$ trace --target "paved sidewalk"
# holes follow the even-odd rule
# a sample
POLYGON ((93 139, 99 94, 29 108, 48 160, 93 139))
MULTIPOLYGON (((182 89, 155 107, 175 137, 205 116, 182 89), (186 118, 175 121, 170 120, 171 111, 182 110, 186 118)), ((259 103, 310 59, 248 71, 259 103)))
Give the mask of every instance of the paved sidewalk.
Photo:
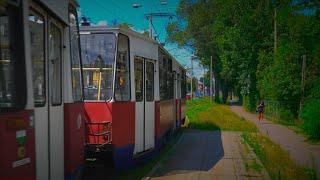
POLYGON ((292 158, 299 164, 303 166, 311 167, 312 168, 316 168, 317 176, 320 177, 320 145, 312 145, 306 142, 306 138, 298 134, 286 127, 282 125, 276 124, 270 121, 266 120, 259 122, 257 119, 257 115, 245 111, 242 106, 238 106, 234 105, 235 106, 231 106, 231 110, 240 116, 255 123, 261 133, 269 137, 273 141, 278 144, 284 149, 289 152, 292 158))
POLYGON ((250 148, 243 142, 239 132, 202 131, 189 129, 191 130, 186 130, 172 150, 165 159, 160 162, 152 175, 151 179, 181 180, 214 179, 266 179, 270 179, 264 167, 250 148))

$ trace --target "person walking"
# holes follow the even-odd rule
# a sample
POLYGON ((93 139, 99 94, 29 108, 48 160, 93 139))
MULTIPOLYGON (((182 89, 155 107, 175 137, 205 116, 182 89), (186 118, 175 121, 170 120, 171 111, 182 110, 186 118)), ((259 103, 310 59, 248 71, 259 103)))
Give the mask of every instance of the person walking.
POLYGON ((264 106, 265 106, 263 101, 261 101, 259 105, 258 105, 256 110, 259 114, 258 119, 259 121, 263 120, 264 116, 264 106))

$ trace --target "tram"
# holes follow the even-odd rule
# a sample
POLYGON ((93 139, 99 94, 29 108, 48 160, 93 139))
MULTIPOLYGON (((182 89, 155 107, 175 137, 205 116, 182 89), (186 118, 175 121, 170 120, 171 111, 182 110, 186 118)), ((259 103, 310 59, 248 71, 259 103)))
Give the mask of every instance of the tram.
POLYGON ((101 27, 103 26, 80 26, 81 49, 84 92, 84 106, 86 117, 86 157, 91 159, 103 156, 104 153, 112 153, 114 165, 116 169, 127 169, 133 166, 138 161, 151 157, 166 141, 175 132, 179 129, 185 117, 186 89, 186 70, 156 41, 141 34, 128 29, 101 27))
POLYGON ((76 179, 80 177, 84 162, 85 118, 83 103, 83 95, 79 35, 76 9, 79 5, 73 0, 0 0, 0 140, 1 144, 0 153, 0 180, 45 180, 76 179))

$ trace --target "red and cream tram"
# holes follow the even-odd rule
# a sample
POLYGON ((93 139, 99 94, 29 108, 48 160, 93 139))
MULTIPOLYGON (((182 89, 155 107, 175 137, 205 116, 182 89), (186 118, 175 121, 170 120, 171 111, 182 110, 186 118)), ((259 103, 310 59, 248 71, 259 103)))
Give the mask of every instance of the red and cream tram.
POLYGON ((82 81, 80 51, 77 16, 76 11, 77 3, 73 0, 0 0, 0 140, 1 144, 0 153, 0 180, 45 180, 76 179, 80 174, 84 161, 84 117, 82 93, 82 81))
POLYGON ((136 161, 150 157, 180 126, 182 121, 185 117, 185 103, 186 87, 185 69, 162 47, 157 42, 134 31, 116 28, 82 26, 80 29, 81 49, 83 68, 84 96, 85 100, 84 104, 86 116, 86 154, 91 157, 106 152, 112 152, 113 156, 114 164, 117 169, 126 169, 133 165, 136 161))

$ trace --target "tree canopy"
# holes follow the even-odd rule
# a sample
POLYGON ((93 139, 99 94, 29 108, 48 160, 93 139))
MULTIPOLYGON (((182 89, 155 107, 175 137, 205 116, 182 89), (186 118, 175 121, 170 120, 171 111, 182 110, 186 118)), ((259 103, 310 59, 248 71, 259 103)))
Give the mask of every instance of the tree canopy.
MULTIPOLYGON (((167 26, 168 40, 177 44, 182 47, 193 49, 195 53, 199 58, 204 66, 210 66, 210 56, 213 56, 213 66, 216 85, 216 91, 221 90, 223 94, 222 102, 226 101, 228 92, 233 92, 238 95, 249 110, 255 109, 257 101, 261 99, 280 102, 281 106, 296 116, 299 112, 299 104, 311 95, 319 79, 320 61, 320 9, 319 1, 315 0, 242 0, 181 0, 177 11, 178 19, 167 26), (302 55, 306 55, 305 78, 304 86, 302 82, 302 55)), ((216 98, 218 99, 218 92, 216 98)))

